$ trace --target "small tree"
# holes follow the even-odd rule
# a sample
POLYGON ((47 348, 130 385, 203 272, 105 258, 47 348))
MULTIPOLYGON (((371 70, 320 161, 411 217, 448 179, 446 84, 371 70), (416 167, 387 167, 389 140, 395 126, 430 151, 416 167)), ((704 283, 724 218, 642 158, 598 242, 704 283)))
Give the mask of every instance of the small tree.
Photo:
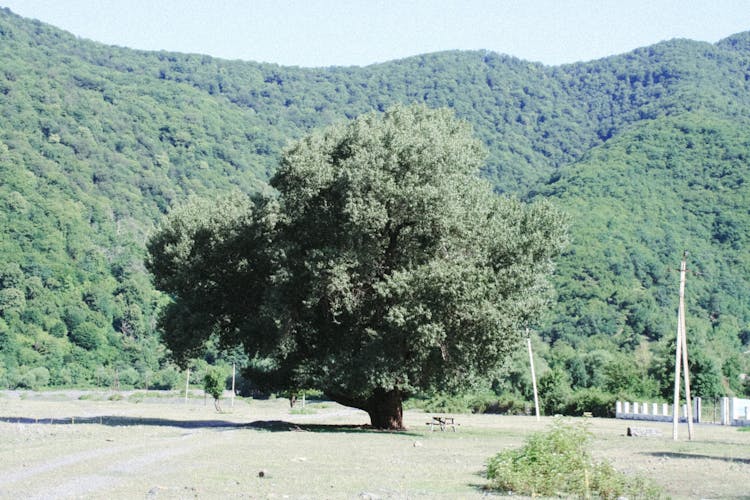
POLYGON ((204 376, 203 385, 205 393, 213 397, 215 407, 218 412, 222 412, 220 405, 220 399, 224 390, 224 380, 218 370, 214 369, 209 369, 204 376))
POLYGON ((722 375, 720 366, 716 359, 702 349, 694 349, 690 357, 691 382, 695 396, 706 398, 718 398, 726 394, 722 381, 722 375))
POLYGON ((367 411, 375 428, 402 429, 402 400, 413 393, 426 390, 458 391, 493 371, 520 339, 522 330, 546 304, 551 259, 560 251, 565 240, 565 226, 558 212, 543 202, 528 206, 515 200, 499 197, 477 174, 483 159, 482 148, 467 126, 448 111, 416 106, 394 108, 383 114, 368 114, 348 124, 311 134, 287 150, 271 183, 278 196, 249 201, 235 194, 228 199, 194 203, 172 213, 150 241, 148 267, 154 275, 156 286, 176 298, 160 319, 166 343, 180 361, 199 353, 206 341, 216 332, 223 348, 242 344, 252 361, 252 379, 277 390, 299 387, 318 389, 337 402, 367 411))

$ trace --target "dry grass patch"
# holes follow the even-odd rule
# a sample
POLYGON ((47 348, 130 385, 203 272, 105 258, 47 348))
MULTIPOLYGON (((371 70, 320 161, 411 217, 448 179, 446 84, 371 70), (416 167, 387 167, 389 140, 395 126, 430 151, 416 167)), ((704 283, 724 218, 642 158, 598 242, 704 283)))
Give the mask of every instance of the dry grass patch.
MULTIPOLYGON (((361 495, 384 498, 472 498, 487 495, 484 469, 488 459, 501 451, 521 446, 530 433, 546 429, 551 419, 489 415, 455 415, 460 426, 457 432, 430 432, 425 424, 431 416, 418 411, 406 411, 407 432, 382 432, 366 429, 367 414, 331 403, 311 405, 316 413, 292 415, 287 401, 237 400, 233 408, 223 400, 224 413, 216 413, 210 400, 205 406, 202 398, 192 398, 186 403, 176 394, 169 397, 110 400, 108 396, 92 399, 28 397, 7 396, 0 399, 0 499, 38 496, 98 498, 188 497, 269 498, 354 498, 361 495)), ((617 470, 650 478, 663 487, 666 494, 678 498, 746 496, 750 465, 750 433, 714 426, 697 426, 695 442, 671 441, 671 426, 664 424, 662 438, 630 438, 624 435, 629 422, 590 418, 593 456, 608 460, 617 470)))

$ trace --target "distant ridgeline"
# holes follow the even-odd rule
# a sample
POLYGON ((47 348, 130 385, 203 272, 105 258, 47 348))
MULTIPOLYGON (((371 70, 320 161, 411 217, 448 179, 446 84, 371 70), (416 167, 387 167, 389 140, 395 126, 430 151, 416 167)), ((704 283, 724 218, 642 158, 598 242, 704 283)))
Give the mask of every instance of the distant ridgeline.
MULTIPOLYGON (((750 31, 712 44, 677 39, 593 62, 549 67, 489 52, 442 52, 364 67, 305 69, 173 53, 136 51, 87 41, 37 21, 20 18, 4 8, 0 18, 0 387, 40 387, 48 385, 171 387, 179 373, 169 363, 154 328, 157 309, 167 299, 154 291, 143 265, 145 239, 165 212, 191 196, 220 197, 235 189, 249 194, 264 189, 284 145, 312 129, 399 103, 423 102, 432 107, 448 107, 470 123, 487 147, 486 177, 502 192, 524 199, 547 197, 570 214, 573 243, 558 266, 556 304, 538 324, 542 390, 563 396, 587 390, 648 396, 665 395, 676 319, 679 258, 688 249, 688 331, 697 389, 707 395, 749 392, 740 375, 750 367, 750 277, 750 31)), ((494 390, 527 399, 529 386, 521 356, 495 377, 494 390)))

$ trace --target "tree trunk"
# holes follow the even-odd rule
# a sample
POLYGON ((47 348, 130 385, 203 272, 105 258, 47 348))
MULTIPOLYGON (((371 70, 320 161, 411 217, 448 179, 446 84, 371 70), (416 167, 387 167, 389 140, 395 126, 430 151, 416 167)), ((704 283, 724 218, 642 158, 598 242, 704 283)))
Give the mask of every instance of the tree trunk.
POLYGON ((371 421, 371 426, 376 429, 389 430, 401 430, 405 429, 403 425, 403 415, 402 404, 403 394, 397 390, 392 390, 388 391, 381 389, 376 389, 372 395, 366 399, 353 398, 333 391, 326 392, 326 395, 335 401, 343 405, 360 409, 365 411, 369 414, 371 421))
POLYGON ((398 390, 385 391, 378 388, 368 400, 366 410, 370 417, 372 427, 377 429, 392 430, 404 430, 403 421, 402 396, 398 390))

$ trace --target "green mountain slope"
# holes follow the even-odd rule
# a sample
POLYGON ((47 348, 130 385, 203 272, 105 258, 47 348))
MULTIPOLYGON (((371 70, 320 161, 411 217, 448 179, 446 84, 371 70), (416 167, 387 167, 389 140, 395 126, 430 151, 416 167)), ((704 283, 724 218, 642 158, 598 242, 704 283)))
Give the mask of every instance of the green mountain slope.
MULTIPOLYGON (((144 238, 166 210, 191 196, 218 197, 232 190, 251 192, 266 188, 265 183, 284 144, 314 128, 400 102, 450 107, 472 125, 489 150, 485 172, 499 190, 521 197, 550 196, 572 213, 574 245, 560 267, 558 308, 542 329, 547 340, 594 349, 591 339, 603 338, 625 352, 648 338, 656 354, 671 328, 661 320, 675 310, 673 273, 683 249, 688 248, 705 278, 695 278, 692 313, 704 323, 702 339, 725 339, 715 355, 721 364, 737 357, 748 341, 747 258, 741 249, 748 238, 746 118, 750 109, 750 33, 738 34, 714 45, 680 39, 589 63, 547 67, 488 52, 442 52, 367 67, 304 69, 162 52, 142 52, 93 43, 0 8, 0 342, 0 385, 113 382, 167 385, 172 374, 158 345, 153 319, 163 297, 155 293, 142 266, 144 238)), ((564 366, 572 356, 558 356, 564 366)))
MULTIPOLYGON (((122 71, 105 70, 76 56, 67 46, 103 50, 99 45, 83 43, 50 27, 23 21, 3 11, 0 22, 0 179, 0 331, 3 348, 0 379, 19 382, 30 367, 45 367, 51 383, 87 382, 114 377, 115 370, 126 370, 138 362, 138 376, 129 371, 130 378, 144 382, 160 369, 159 350, 153 328, 157 298, 143 269, 143 248, 148 230, 169 205, 193 193, 210 197, 231 189, 259 190, 267 168, 248 145, 258 128, 244 111, 228 105, 190 86, 169 81, 156 85, 122 71), (95 378, 96 368, 107 367, 106 374, 95 378)), ((32 375, 26 382, 36 384, 32 375)))
MULTIPOLYGON (((535 195, 554 199, 571 214, 574 243, 569 253, 561 260, 556 284, 560 299, 544 334, 551 340, 561 340, 585 352, 606 346, 613 350, 630 350, 647 340, 662 343, 653 351, 668 350, 676 330, 677 292, 679 262, 683 250, 689 251, 687 291, 688 329, 692 348, 714 360, 730 376, 733 366, 745 363, 740 354, 750 339, 750 258, 746 248, 750 234, 750 132, 747 121, 701 112, 690 112, 640 123, 587 154, 582 161, 562 168, 550 183, 539 189, 535 195)), ((736 390, 742 390, 740 379, 728 377, 726 381, 736 390)))

